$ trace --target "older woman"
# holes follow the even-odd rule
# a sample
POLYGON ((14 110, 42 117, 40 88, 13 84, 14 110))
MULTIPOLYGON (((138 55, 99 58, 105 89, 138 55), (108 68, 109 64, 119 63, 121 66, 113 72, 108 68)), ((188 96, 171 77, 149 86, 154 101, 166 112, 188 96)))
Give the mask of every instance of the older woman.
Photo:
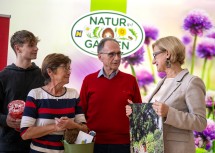
MULTIPOLYGON (((152 45, 153 49, 153 55, 154 57, 153 64, 155 64, 158 72, 166 72, 166 77, 159 82, 153 93, 149 97, 148 103, 149 102, 153 103, 153 108, 160 117, 161 119, 161 126, 163 130, 164 148, 164 153, 195 153, 195 148, 194 141, 193 130, 200 131, 204 130, 207 123, 206 119, 205 96, 205 87, 203 81, 199 78, 190 74, 187 69, 182 69, 181 66, 184 62, 185 56, 185 47, 182 43, 178 38, 172 36, 168 36, 158 40, 152 45)), ((132 112, 131 107, 127 105, 126 108, 126 115, 130 115, 132 112)))
POLYGON ((71 61, 68 56, 62 54, 58 54, 54 53, 46 56, 42 64, 42 73, 45 79, 45 86, 31 90, 28 95, 24 112, 21 122, 21 135, 24 140, 28 139, 32 139, 31 148, 32 153, 36 152, 57 153, 63 153, 64 149, 62 142, 64 130, 77 128, 84 131, 87 131, 87 127, 84 123, 86 122, 84 115, 82 112, 81 107, 79 107, 79 96, 78 92, 74 89, 64 87, 65 84, 69 83, 69 78, 71 73, 71 69, 70 67, 71 61))

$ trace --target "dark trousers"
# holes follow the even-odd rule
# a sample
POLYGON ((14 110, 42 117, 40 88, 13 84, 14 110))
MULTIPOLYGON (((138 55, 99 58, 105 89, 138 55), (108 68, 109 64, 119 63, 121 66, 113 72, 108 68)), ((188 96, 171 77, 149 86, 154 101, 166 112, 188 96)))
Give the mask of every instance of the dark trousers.
POLYGON ((95 144, 94 147, 94 153, 130 153, 130 144, 95 144))

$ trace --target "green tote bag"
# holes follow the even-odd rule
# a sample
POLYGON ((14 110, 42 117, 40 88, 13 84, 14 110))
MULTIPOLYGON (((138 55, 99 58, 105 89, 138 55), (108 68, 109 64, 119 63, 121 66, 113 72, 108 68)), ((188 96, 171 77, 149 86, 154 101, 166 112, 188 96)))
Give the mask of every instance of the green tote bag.
POLYGON ((70 144, 66 142, 68 141, 64 140, 62 141, 64 145, 64 153, 93 153, 94 147, 94 143, 80 144, 70 144))

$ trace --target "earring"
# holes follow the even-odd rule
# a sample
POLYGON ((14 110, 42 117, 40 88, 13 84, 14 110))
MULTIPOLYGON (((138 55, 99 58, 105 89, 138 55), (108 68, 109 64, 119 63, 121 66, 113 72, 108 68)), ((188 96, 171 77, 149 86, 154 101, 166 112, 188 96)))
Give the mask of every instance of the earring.
POLYGON ((171 66, 170 58, 167 58, 166 63, 166 67, 168 68, 172 67, 171 66))

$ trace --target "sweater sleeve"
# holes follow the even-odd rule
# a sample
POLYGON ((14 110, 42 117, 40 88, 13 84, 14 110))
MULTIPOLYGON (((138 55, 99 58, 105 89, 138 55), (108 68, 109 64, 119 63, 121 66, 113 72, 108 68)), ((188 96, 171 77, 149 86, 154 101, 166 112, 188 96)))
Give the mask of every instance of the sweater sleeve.
POLYGON ((134 80, 133 82, 134 86, 133 84, 134 88, 134 93, 133 102, 136 103, 142 103, 141 95, 140 92, 139 87, 135 78, 133 76, 134 80))
MULTIPOLYGON (((4 94, 3 88, 1 82, 0 83, 0 107, 1 109, 5 107, 3 106, 4 104, 3 105, 4 101, 4 97, 3 99, 4 95, 3 92, 4 94)), ((7 116, 8 115, 3 114, 0 110, 0 126, 7 126, 6 120, 7 116)))
POLYGON ((37 118, 38 116, 37 108, 36 103, 36 101, 32 95, 32 91, 33 93, 32 89, 27 97, 24 110, 23 115, 21 121, 20 129, 21 135, 23 135, 29 127, 34 126, 37 118))
POLYGON ((75 89, 76 95, 75 97, 78 99, 76 99, 75 114, 75 121, 78 123, 86 123, 85 115, 83 113, 82 106, 81 108, 80 102, 80 97, 77 91, 75 89), (79 98, 77 98, 78 96, 79 98))
POLYGON ((7 126, 6 119, 7 117, 8 116, 1 113, 0 114, 0 126, 7 126))
POLYGON ((84 113, 85 115, 87 111, 87 106, 88 102, 87 97, 87 84, 86 77, 83 81, 80 93, 80 106, 81 106, 84 113))

